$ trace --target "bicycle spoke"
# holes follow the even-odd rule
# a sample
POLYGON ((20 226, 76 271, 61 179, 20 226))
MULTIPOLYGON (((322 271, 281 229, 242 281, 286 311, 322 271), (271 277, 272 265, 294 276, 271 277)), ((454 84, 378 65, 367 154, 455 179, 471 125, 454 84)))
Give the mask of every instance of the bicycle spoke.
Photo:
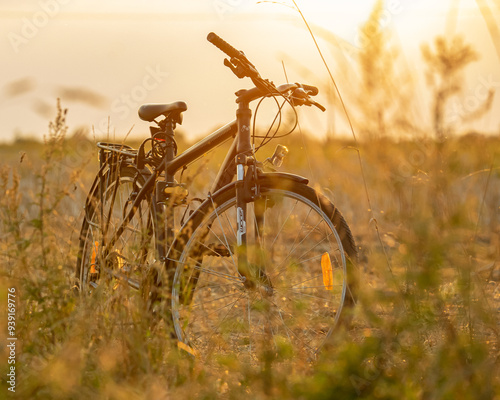
POLYGON ((227 221, 227 223, 233 234, 235 242, 237 239, 237 235, 235 231, 234 230, 233 226, 229 220, 228 215, 227 217, 227 213, 224 213, 224 215, 227 221))
POLYGON ((254 226, 256 233, 257 244, 256 245, 257 249, 256 249, 259 254, 261 262, 261 265, 264 265, 265 261, 265 255, 262 249, 263 249, 263 241, 262 239, 260 229, 261 231, 262 227, 259 228, 259 224, 255 211, 255 203, 254 205, 254 210, 253 214, 254 226))
MULTIPOLYGON (((226 239, 226 243, 224 243, 212 229, 212 228, 209 227, 208 229, 215 237, 225 248, 229 253, 232 261, 233 266, 237 269, 237 265, 234 259, 234 253, 232 252, 228 243, 226 239)), ((216 254, 217 254, 215 251, 213 252, 216 254)))
POLYGON ((269 197, 265 196, 265 200, 263 216, 263 226, 262 231, 264 232, 263 234, 262 243, 262 247, 265 248, 265 243, 266 221, 266 217, 268 213, 266 211, 268 210, 267 206, 268 202, 268 198, 269 197))
POLYGON ((208 274, 221 278, 239 283, 243 283, 244 281, 240 278, 234 277, 233 275, 223 274, 207 268, 202 267, 198 265, 193 268, 195 269, 208 274))
MULTIPOLYGON (((211 256, 220 258, 224 263, 228 263, 230 266, 234 266, 234 264, 232 265, 227 259, 226 261, 226 257, 221 256, 213 249, 209 247, 203 243, 198 240, 196 240, 196 243, 214 255, 211 256)), ((192 256, 191 256, 188 258, 196 263, 199 263, 199 261, 192 256)), ((228 272, 230 272, 230 271, 228 268, 228 272)))
MULTIPOLYGON (((319 258, 319 260, 323 257, 324 253, 322 253, 308 259, 302 260, 297 260, 301 263, 299 264, 304 264, 311 261, 318 260, 319 258)), ((340 269, 337 267, 335 268, 333 268, 333 270, 340 269)))
MULTIPOLYGON (((309 210, 303 222, 302 222, 300 230, 297 233, 296 237, 293 242, 291 247, 293 248, 289 254, 289 255, 293 253, 293 252, 296 247, 295 243, 296 243, 301 234, 303 229, 306 224, 306 222, 310 215, 312 211, 312 209, 309 209, 309 210)), ((304 237, 303 241, 305 239, 304 237)))
MULTIPOLYGON (((227 294, 229 295, 222 296, 212 300, 206 301, 200 302, 202 303, 197 303, 193 305, 189 305, 189 309, 191 310, 201 306, 215 302, 230 297, 232 297, 236 294, 227 294)), ((209 315, 214 313, 218 311, 222 308, 225 308, 223 307, 220 308, 215 310, 211 313, 206 315, 209 315)))
MULTIPOLYGON (((233 262, 233 264, 236 268, 237 271, 237 262, 235 262, 233 255, 233 254, 230 249, 229 242, 228 244, 227 238, 222 227, 222 224, 218 212, 217 214, 217 209, 216 209, 214 204, 213 203, 213 199, 211 196, 212 206, 214 207, 216 218, 222 231, 223 236, 224 236, 226 247, 230 254, 233 262)), ((208 229, 213 232, 211 229, 211 228, 208 229)), ((225 244, 221 241, 222 244, 224 245, 225 244)))
MULTIPOLYGON (((314 259, 315 257, 306 260, 302 260, 303 255, 304 256, 316 248, 326 240, 330 241, 329 240, 329 237, 334 234, 329 234, 320 241, 318 242, 312 247, 308 250, 302 253, 302 255, 298 257, 298 261, 301 262, 303 262, 314 259)), ((318 256, 321 257, 321 256, 322 255, 318 256)))
MULTIPOLYGON (((322 222, 324 221, 320 221, 315 227, 310 230, 309 231, 307 235, 302 239, 300 243, 299 243, 290 251, 285 259, 281 262, 279 266, 274 269, 272 273, 277 272, 277 274, 273 276, 276 277, 280 275, 283 271, 287 269, 287 266, 281 267, 290 257, 295 251, 301 243, 302 243, 308 238, 312 231, 314 231, 317 226, 322 222)), ((302 232, 303 226, 303 225, 302 225, 301 230, 302 232)))
MULTIPOLYGON (((290 333, 295 337, 297 338, 297 335, 290 328, 285 322, 283 318, 283 313, 287 314, 286 313, 286 311, 282 309, 279 305, 272 301, 270 301, 278 310, 279 312, 280 322, 283 326, 284 327, 288 337, 289 337, 290 340, 290 336, 288 334, 289 333, 290 333)), ((306 343, 302 343, 302 345, 304 345, 308 347, 310 351, 315 351, 315 349, 314 349, 306 343)), ((293 315, 289 314, 292 320, 294 319, 293 315)), ((270 314, 275 318, 277 318, 276 315, 270 314)))
POLYGON ((230 287, 235 285, 234 284, 234 283, 223 283, 219 284, 209 284, 203 285, 197 284, 197 290, 209 289, 210 290, 217 289, 221 289, 225 290, 230 287))
MULTIPOLYGON (((302 293, 297 290, 299 289, 294 289, 284 292, 279 292, 284 294, 287 293, 292 293, 299 296, 317 299, 320 300, 327 302, 331 302, 331 299, 330 299, 323 297, 313 295, 306 293, 302 293)), ((336 285, 339 286, 343 286, 341 285, 336 285)))
POLYGON ((209 343, 212 340, 210 340, 216 332, 216 328, 221 326, 224 321, 225 321, 229 314, 233 309, 237 302, 239 302, 245 293, 246 292, 242 292, 242 293, 235 301, 216 310, 209 314, 208 315, 208 316, 225 308, 230 307, 230 308, 224 316, 218 325, 218 326, 212 329, 212 334, 209 340, 208 339, 209 343))
POLYGON ((271 245, 271 247, 273 247, 278 237, 285 226, 295 208, 298 203, 298 201, 296 201, 294 205, 290 211, 290 212, 285 220, 281 226, 280 229, 276 235, 276 236, 271 245))
POLYGON ((306 283, 318 278, 319 275, 317 275, 299 282, 291 286, 285 287, 287 286, 281 286, 280 289, 290 289, 295 287, 304 283, 306 283))

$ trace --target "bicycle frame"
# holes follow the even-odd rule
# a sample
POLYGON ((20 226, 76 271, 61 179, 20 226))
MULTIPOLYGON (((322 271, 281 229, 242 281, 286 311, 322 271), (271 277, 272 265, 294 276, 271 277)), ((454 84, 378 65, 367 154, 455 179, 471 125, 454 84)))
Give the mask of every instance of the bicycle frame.
MULTIPOLYGON (((106 245, 104 252, 109 252, 123 232, 128 223, 131 221, 139 205, 148 195, 152 195, 151 202, 154 218, 157 223, 163 219, 159 217, 163 212, 155 200, 154 192, 153 188, 160 174, 165 171, 167 177, 172 177, 181 169, 199 158, 212 149, 232 138, 235 138, 234 143, 227 155, 216 178, 212 187, 213 192, 221 188, 221 184, 222 174, 229 163, 234 157, 235 143, 237 143, 237 120, 223 126, 169 161, 162 162, 147 179, 135 198, 130 209, 119 226, 114 235, 106 245)), ((160 260, 164 261, 167 253, 167 249, 173 240, 169 240, 169 243, 165 245, 159 245, 157 249, 160 260)), ((159 238, 158 242, 162 243, 162 229, 158 229, 159 238)), ((172 221, 167 221, 167 225, 172 225, 172 221)))
MULTIPOLYGON (((141 201, 151 194, 151 205, 157 229, 157 251, 160 261, 165 262, 170 247, 174 240, 173 229, 173 207, 165 207, 164 203, 158 202, 155 193, 157 189, 152 187, 157 183, 158 176, 165 171, 165 187, 174 183, 174 175, 178 171, 199 158, 217 146, 234 137, 233 144, 228 152, 209 193, 214 193, 224 185, 223 175, 230 163, 235 160, 236 164, 237 234, 238 256, 238 270, 245 275, 247 270, 246 239, 246 198, 245 181, 249 174, 245 174, 245 167, 249 166, 253 173, 254 168, 253 151, 251 144, 251 132, 250 128, 252 113, 249 107, 250 102, 263 96, 262 91, 257 88, 248 90, 241 90, 236 93, 238 107, 235 120, 223 126, 177 156, 171 151, 167 153, 162 161, 149 177, 134 199, 133 203, 115 234, 104 247, 105 254, 109 253, 116 242, 132 219, 141 201), (163 225, 166 219, 167 225, 163 225)), ((280 92, 285 92, 296 86, 295 84, 286 84, 276 88, 280 92)), ((174 140, 174 131, 171 124, 166 130, 167 138, 172 141, 174 140)))

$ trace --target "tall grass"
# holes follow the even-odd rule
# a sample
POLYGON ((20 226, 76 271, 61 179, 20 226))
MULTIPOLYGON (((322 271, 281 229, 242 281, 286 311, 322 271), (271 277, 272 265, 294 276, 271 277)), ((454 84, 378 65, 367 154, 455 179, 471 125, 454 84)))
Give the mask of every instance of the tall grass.
MULTIPOLYGON (((19 164, 18 159, 1 167, 0 186, 5 195, 0 198, 2 270, 0 292, 5 300, 7 287, 15 287, 20 297, 17 314, 18 349, 17 353, 18 381, 14 398, 55 399, 104 398, 130 399, 207 398, 492 398, 499 392, 498 333, 500 297, 498 266, 500 236, 497 190, 500 176, 495 155, 500 151, 500 140, 471 134, 439 145, 442 160, 436 165, 436 142, 376 140, 360 144, 367 170, 366 179, 372 197, 373 213, 381 227, 383 244, 390 260, 391 270, 371 225, 357 166, 357 156, 347 141, 333 140, 323 143, 306 136, 301 143, 289 138, 290 157, 285 160, 285 169, 308 176, 310 168, 315 171, 315 186, 329 196, 344 213, 358 239, 361 255, 359 296, 351 327, 338 330, 317 364, 282 365, 265 358, 257 365, 244 364, 237 356, 218 360, 218 367, 202 365, 177 349, 177 342, 170 337, 171 327, 145 317, 141 309, 119 303, 110 309, 106 296, 75 297, 72 291, 74 269, 83 201, 92 173, 88 159, 82 159, 78 167, 74 161, 74 144, 66 136, 65 111, 60 109, 44 143, 30 149, 19 164)), ((4 315, 1 334, 6 335, 4 315)), ((193 182, 202 191, 203 182, 193 182)), ((8 393, 3 380, 2 393, 8 393)), ((2 364, 2 374, 6 373, 6 364, 2 364)))

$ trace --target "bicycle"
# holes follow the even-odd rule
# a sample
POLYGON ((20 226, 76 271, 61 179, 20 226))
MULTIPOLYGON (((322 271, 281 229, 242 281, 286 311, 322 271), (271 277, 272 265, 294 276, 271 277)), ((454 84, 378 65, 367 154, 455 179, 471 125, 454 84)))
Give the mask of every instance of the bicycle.
POLYGON ((139 109, 139 117, 158 126, 150 126, 151 134, 136 150, 126 145, 98 142, 100 168, 87 197, 76 270, 77 287, 83 295, 105 288, 112 294, 121 288, 144 299, 150 308, 160 301, 169 311, 164 314, 172 323, 181 347, 205 359, 212 354, 247 354, 255 358, 263 345, 272 348, 275 354, 285 358, 304 353, 310 358, 315 357, 338 323, 342 309, 353 304, 353 267, 357 259, 356 245, 348 225, 339 211, 327 198, 308 186, 308 180, 300 176, 276 171, 288 151, 280 144, 272 157, 260 163, 255 156, 256 151, 276 136, 268 131, 259 146, 255 147, 255 127, 251 133, 251 102, 269 97, 283 100, 279 113, 285 103, 293 107, 304 105, 325 109, 311 98, 319 93, 317 87, 291 82, 278 86, 263 78, 245 55, 211 32, 206 38, 227 55, 224 64, 239 78, 249 77, 256 87, 236 92, 237 118, 178 155, 175 137, 176 125, 182 123, 182 113, 188 109, 184 102, 142 105, 139 109), (191 204, 185 183, 176 181, 175 175, 213 148, 232 139, 232 144, 206 198, 184 221, 191 204), (174 232, 176 214, 185 207, 180 231, 174 232))

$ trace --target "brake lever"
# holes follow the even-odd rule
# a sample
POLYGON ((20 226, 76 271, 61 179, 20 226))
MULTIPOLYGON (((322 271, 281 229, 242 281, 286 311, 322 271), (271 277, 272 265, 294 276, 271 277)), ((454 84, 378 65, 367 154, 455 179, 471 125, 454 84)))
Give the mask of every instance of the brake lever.
POLYGON ((315 106, 323 112, 327 111, 326 110, 326 108, 320 104, 312 100, 309 100, 310 104, 315 106))
POLYGON ((304 105, 309 106, 313 105, 320 109, 322 112, 326 112, 326 108, 320 104, 311 99, 309 95, 304 89, 299 87, 293 91, 290 98, 292 105, 304 105))
POLYGON ((293 90, 292 91, 289 97, 292 105, 297 106, 303 105, 307 105, 308 97, 309 97, 307 93, 300 87, 293 90))

